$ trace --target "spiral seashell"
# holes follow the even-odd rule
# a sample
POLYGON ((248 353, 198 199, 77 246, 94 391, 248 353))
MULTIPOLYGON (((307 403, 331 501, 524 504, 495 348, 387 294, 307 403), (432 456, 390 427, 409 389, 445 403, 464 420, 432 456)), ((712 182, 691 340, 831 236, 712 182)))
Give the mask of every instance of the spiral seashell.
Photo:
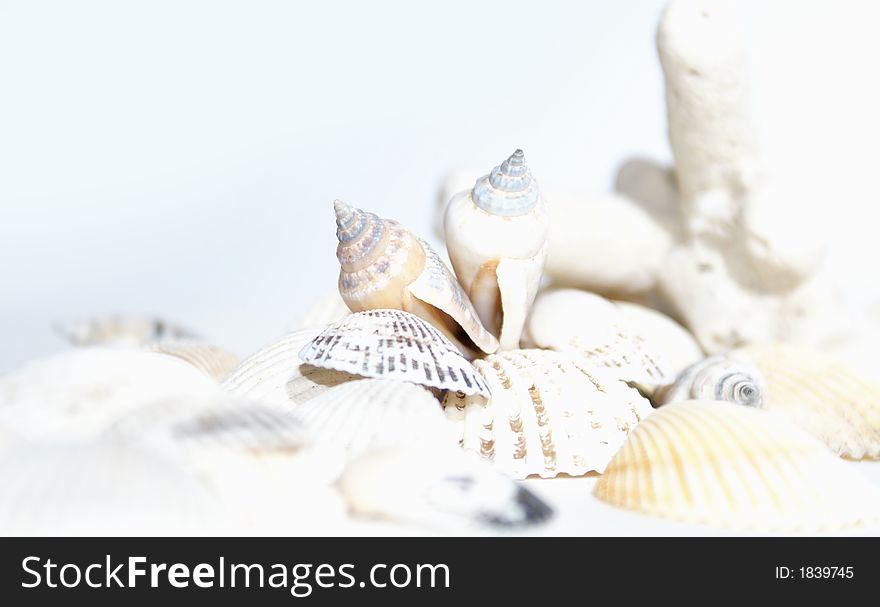
POLYGON ((593 364, 606 367, 621 380, 650 386, 665 385, 673 380, 673 376, 658 345, 645 339, 613 303, 595 294, 574 289, 561 289, 542 293, 537 299, 528 322, 524 340, 528 345, 579 355, 593 364))
POLYGON ((445 232, 447 247, 456 275, 473 303, 483 325, 499 337, 500 348, 508 350, 518 348, 526 318, 537 293, 546 256, 549 217, 535 181, 525 162, 522 150, 517 150, 510 157, 477 182, 473 188, 456 194, 449 202, 445 215, 445 232))
POLYGON ((561 474, 582 475, 592 471, 602 472, 631 429, 653 411, 650 403, 635 390, 579 357, 545 350, 518 350, 497 353, 474 363, 491 388, 491 398, 448 393, 444 404, 447 417, 459 426, 464 448, 494 462, 499 469, 517 478, 538 475, 547 478, 561 474))
POLYGON ((87 319, 81 319, 58 322, 53 325, 54 332, 74 346, 113 345, 135 347, 162 340, 191 340, 196 338, 195 334, 188 329, 167 322, 159 318, 141 317, 110 316, 87 319))
POLYGON ((671 385, 658 390, 655 401, 662 404, 688 400, 725 401, 740 405, 758 408, 762 408, 767 389, 763 376, 758 368, 747 361, 725 356, 714 356, 705 359, 685 369, 671 385))
POLYGON ((880 459, 880 382, 856 368, 822 353, 798 346, 778 344, 757 344, 734 351, 731 356, 754 363, 763 375, 768 386, 763 408, 783 416, 820 439, 838 455, 853 459, 880 459))
POLYGON ((234 369, 238 362, 238 356, 217 346, 197 341, 179 340, 163 340, 143 346, 146 351, 156 352, 176 357, 187 362, 217 381, 221 381, 234 369))
POLYGON ((488 353, 497 350, 497 341, 482 325, 472 304, 448 269, 434 250, 398 223, 349 206, 337 200, 334 205, 336 215, 338 244, 337 255, 340 264, 339 291, 348 307, 354 312, 376 309, 399 309, 418 315, 436 326, 455 342, 470 339, 478 349, 488 353))
POLYGON ((682 521, 757 532, 814 533, 833 531, 877 522, 880 515, 880 491, 847 464, 834 457, 822 443, 778 416, 764 411, 723 402, 685 401, 664 406, 636 427, 596 484, 594 492, 597 498, 613 505, 650 515, 682 521))
POLYGON ((488 387, 482 377, 467 360, 439 330, 415 315, 398 310, 371 310, 353 314, 339 322, 331 325, 303 347, 300 353, 301 360, 310 365, 332 369, 362 376, 397 380, 470 394, 488 394, 488 387))

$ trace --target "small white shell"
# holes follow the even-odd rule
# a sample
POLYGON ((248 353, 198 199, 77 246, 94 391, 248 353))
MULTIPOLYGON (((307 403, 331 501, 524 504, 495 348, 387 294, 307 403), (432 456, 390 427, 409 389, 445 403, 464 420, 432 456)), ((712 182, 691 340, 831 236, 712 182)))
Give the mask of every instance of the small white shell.
POLYGON ((533 346, 580 355, 594 364, 609 368, 620 380, 653 386, 671 383, 674 377, 656 344, 647 342, 627 320, 614 303, 594 294, 574 289, 561 289, 541 293, 535 302, 527 327, 526 341, 533 346))
POLYGON ((625 320, 635 333, 641 337, 662 355, 671 372, 676 375, 692 364, 704 358, 704 354, 694 336, 681 325, 670 317, 652 308, 635 303, 624 301, 614 301, 625 320))
POLYGON ((633 389, 577 356, 541 350, 521 350, 499 353, 474 363, 485 377, 492 391, 491 399, 448 393, 445 402, 446 416, 461 427, 464 448, 493 461, 502 470, 518 479, 535 474, 545 477, 553 477, 559 474, 582 475, 592 471, 601 472, 634 426, 653 411, 649 402, 633 389))
POLYGON ((723 356, 713 356, 691 365, 681 373, 673 384, 659 389, 655 395, 655 401, 662 404, 688 400, 725 401, 740 405, 758 408, 762 408, 767 391, 766 383, 760 370, 751 363, 745 360, 723 356))
POLYGON ((683 521, 761 532, 826 532, 877 521, 880 514, 880 492, 847 464, 837 459, 817 440, 780 417, 763 411, 722 402, 687 401, 664 406, 636 427, 597 483, 594 493, 598 498, 613 505, 651 515, 683 521))
POLYGON ((189 363, 210 377, 218 381, 222 381, 238 363, 238 357, 234 354, 213 345, 197 341, 171 340, 163 340, 143 346, 146 351, 157 352, 177 357, 189 363))
POLYGON ((316 366, 334 369, 364 376, 399 380, 471 394, 489 394, 484 380, 448 339, 430 324, 411 314, 398 310, 371 310, 354 314, 330 326, 302 349, 300 356, 303 362, 316 366))
POLYGON ((74 346, 112 345, 134 347, 161 340, 194 339, 196 335, 188 329, 171 324, 159 318, 112 316, 89 319, 83 319, 59 322, 53 325, 55 332, 74 346))

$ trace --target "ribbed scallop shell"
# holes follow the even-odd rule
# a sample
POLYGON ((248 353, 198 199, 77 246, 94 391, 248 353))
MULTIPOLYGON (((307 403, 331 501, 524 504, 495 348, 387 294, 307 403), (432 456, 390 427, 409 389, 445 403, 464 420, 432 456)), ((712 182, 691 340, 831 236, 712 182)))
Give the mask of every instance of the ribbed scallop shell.
POLYGON ((471 394, 488 394, 488 387, 482 377, 448 339, 430 324, 411 314, 398 310, 372 310, 353 314, 339 322, 331 325, 303 347, 300 356, 303 362, 316 366, 333 369, 363 376, 398 380, 471 394))
POLYGON ((740 405, 758 408, 763 406, 767 388, 761 371, 751 363, 745 360, 720 355, 707 358, 690 366, 681 373, 674 383, 657 391, 654 402, 669 403, 685 400, 704 400, 725 401, 740 405))
POLYGON ((221 381, 234 369, 238 362, 238 356, 217 346, 197 341, 167 340, 144 345, 145 350, 165 354, 176 357, 187 362, 217 381, 221 381))
POLYGON ((766 409, 781 414, 820 439, 840 456, 855 459, 880 459, 880 383, 875 379, 846 364, 818 352, 800 347, 777 344, 773 345, 754 345, 735 351, 732 355, 752 362, 760 369, 767 383, 766 409))
POLYGON ((836 458, 817 440, 780 417, 761 410, 720 402, 687 401, 663 407, 637 426, 594 487, 596 497, 613 505, 651 515, 687 522, 763 532, 823 532, 876 522, 880 513, 880 492, 847 464, 836 458))
POLYGON ((474 186, 472 195, 474 203, 481 209, 493 215, 504 216, 518 216, 529 212, 537 203, 540 197, 538 187, 525 160, 523 150, 517 149, 511 156, 500 165, 493 168, 491 172, 478 180, 474 186))
POLYGON ((350 309, 355 312, 376 309, 397 309, 411 312, 434 324, 451 339, 457 341, 463 332, 483 352, 494 352, 498 347, 497 341, 482 325, 473 306, 450 271, 432 248, 395 221, 381 218, 336 200, 334 204, 336 215, 338 244, 337 255, 340 263, 339 292, 350 309))
POLYGON ((58 322, 53 325, 55 332, 74 346, 119 345, 134 347, 161 340, 195 339, 196 335, 188 329, 167 322, 159 318, 110 316, 88 319, 83 319, 58 322))
POLYGON ((371 449, 401 445, 417 445, 425 449, 459 446, 452 425, 445 419, 439 401, 425 388, 412 384, 382 379, 362 379, 334 387, 296 409, 296 415, 306 426, 312 439, 319 445, 338 445, 350 459, 371 449))
POLYGON ((606 367, 622 380, 651 386, 671 383, 674 377, 659 348, 639 334, 612 302, 589 292, 572 289, 562 289, 542 293, 536 300, 527 326, 525 342, 538 347, 580 355, 594 364, 606 367))
POLYGON ((601 472, 625 439, 628 432, 653 411, 649 402, 635 390, 576 356, 541 350, 520 350, 499 353, 475 362, 475 366, 484 376, 492 391, 491 398, 469 397, 449 392, 444 403, 447 417, 459 425, 464 447, 494 461, 499 468, 517 478, 533 475, 553 477, 559 474, 582 475, 592 471, 601 472))
POLYGON ((220 386, 231 395, 244 400, 274 405, 286 410, 307 401, 331 387, 359 377, 349 373, 317 367, 303 363, 299 356, 301 349, 321 332, 321 328, 308 328, 292 332, 281 339, 261 349, 244 360, 230 373, 220 386))

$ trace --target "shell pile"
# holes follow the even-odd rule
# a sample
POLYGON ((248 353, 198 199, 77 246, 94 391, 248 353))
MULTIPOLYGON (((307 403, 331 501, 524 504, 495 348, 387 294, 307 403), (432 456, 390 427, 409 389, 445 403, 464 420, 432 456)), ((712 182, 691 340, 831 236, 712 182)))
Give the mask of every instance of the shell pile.
MULTIPOLYGON (((674 169, 636 160, 623 164, 614 196, 565 195, 539 186, 521 148, 444 189, 441 233, 452 268, 429 243, 399 222, 338 201, 327 205, 327 237, 335 224, 339 293, 317 299, 293 328, 243 359, 167 321, 144 317, 115 317, 62 324, 58 330, 75 349, 30 363, 0 378, 0 534, 270 534, 359 533, 373 519, 455 534, 543 529, 565 505, 547 497, 563 481, 600 509, 613 505, 624 526, 636 514, 747 532, 820 533, 880 524, 880 492, 861 472, 880 456, 880 382, 820 349, 847 341, 836 330, 846 316, 820 277, 818 247, 801 236, 785 192, 765 182, 744 100, 747 81, 729 10, 700 0, 674 0, 662 16, 657 41, 664 70, 674 169)), ((291 282, 300 279, 289 263, 281 269, 291 282)))

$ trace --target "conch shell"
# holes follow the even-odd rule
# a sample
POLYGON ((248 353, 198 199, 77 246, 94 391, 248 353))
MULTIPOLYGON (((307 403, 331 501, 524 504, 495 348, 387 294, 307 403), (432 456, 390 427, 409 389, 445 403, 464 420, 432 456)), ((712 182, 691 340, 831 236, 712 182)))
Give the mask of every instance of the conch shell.
POLYGON ((525 161, 522 150, 518 149, 505 161, 475 183, 472 189, 460 192, 450 199, 445 215, 445 232, 447 247, 456 275, 471 299, 483 324, 498 337, 502 351, 518 348, 525 321, 538 289, 546 256, 549 217, 535 181, 525 161))
POLYGON ((460 343, 465 334, 479 349, 487 353, 496 351, 499 343, 483 326, 472 304, 452 274, 432 248, 398 223, 352 207, 338 200, 334 204, 336 216, 338 245, 337 254, 340 263, 339 290, 344 301, 353 312, 375 309, 399 309, 418 315, 442 330, 455 343, 460 343))
POLYGON ((669 403, 687 400, 705 400, 726 401, 745 406, 762 408, 767 390, 763 375, 759 369, 746 360, 719 355, 707 358, 690 366, 681 373, 673 384, 662 388, 655 392, 655 403, 669 403))
POLYGON ((616 506, 663 518, 759 532, 793 532, 812 533, 832 531, 876 522, 880 516, 880 491, 847 464, 834 457, 821 442, 774 414, 725 402, 685 401, 664 406, 636 427, 596 484, 594 493, 599 499, 616 506))
POLYGON ((492 391, 490 399, 448 392, 444 405, 447 417, 459 425, 463 447, 493 461, 501 470, 517 478, 538 475, 547 478, 560 474, 583 475, 591 471, 602 472, 631 429, 653 411, 650 403, 634 389, 578 356, 543 350, 517 350, 501 352, 473 363, 486 379, 492 391))

